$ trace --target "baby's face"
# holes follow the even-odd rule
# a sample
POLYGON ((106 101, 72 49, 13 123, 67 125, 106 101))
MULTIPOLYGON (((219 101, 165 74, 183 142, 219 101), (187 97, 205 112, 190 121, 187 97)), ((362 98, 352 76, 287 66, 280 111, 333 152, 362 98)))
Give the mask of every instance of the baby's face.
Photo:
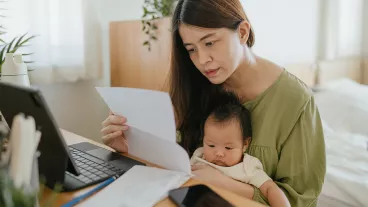
POLYGON ((233 121, 226 123, 218 123, 210 119, 206 121, 204 128, 203 153, 205 161, 206 160, 217 165, 227 167, 235 165, 242 161, 244 150, 244 143, 241 130, 238 121, 233 121))

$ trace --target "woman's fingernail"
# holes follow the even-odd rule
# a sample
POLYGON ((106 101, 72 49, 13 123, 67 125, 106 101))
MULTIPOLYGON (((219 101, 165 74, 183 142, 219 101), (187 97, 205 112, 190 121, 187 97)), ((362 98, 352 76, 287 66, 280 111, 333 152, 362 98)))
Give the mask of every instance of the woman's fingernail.
POLYGON ((124 127, 123 125, 123 130, 125 130, 129 129, 129 126, 125 125, 124 127))

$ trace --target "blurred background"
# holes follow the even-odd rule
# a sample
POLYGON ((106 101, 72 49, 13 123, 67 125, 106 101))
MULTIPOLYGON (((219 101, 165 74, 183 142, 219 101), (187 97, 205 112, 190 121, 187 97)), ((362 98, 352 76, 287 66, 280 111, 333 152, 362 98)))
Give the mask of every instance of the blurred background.
MULTIPOLYGON (((106 118, 109 110, 95 90, 95 86, 121 86, 160 90, 164 82, 169 66, 170 44, 170 17, 176 1, 162 1, 138 0, 11 0, 0 2, 0 29, 1 51, 10 48, 17 53, 22 53, 28 62, 30 84, 41 89, 57 122, 61 128, 100 142, 101 122, 106 118)), ((323 120, 327 146, 328 171, 319 206, 367 206, 368 178, 368 111, 368 36, 368 0, 241 0, 255 33, 256 39, 253 51, 257 54, 283 66, 302 80, 315 92, 316 100, 323 120)), ((0 56, 3 64, 4 52, 0 56)))

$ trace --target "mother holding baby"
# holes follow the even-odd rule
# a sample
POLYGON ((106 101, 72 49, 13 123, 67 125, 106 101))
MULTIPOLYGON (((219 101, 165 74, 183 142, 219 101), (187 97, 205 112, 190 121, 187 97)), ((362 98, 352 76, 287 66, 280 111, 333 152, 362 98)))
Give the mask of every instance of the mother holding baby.
MULTIPOLYGON (((281 67, 253 53, 251 49, 255 42, 255 34, 239 0, 179 0, 172 21, 172 50, 170 76, 170 93, 176 117, 178 136, 178 141, 190 155, 202 144, 201 129, 201 124, 205 118, 206 104, 211 97, 216 96, 219 87, 234 92, 250 112, 252 127, 252 140, 245 153, 259 159, 263 165, 264 172, 271 178, 283 192, 292 206, 315 206, 323 184, 326 168, 325 147, 323 131, 320 116, 313 95, 304 83, 281 67)), ((257 187, 230 178, 209 165, 202 165, 193 169, 197 178, 206 182, 226 189, 264 204, 268 204, 267 200, 257 187)), ((111 114, 103 123, 103 142, 109 146, 120 152, 126 152, 128 148, 124 132, 129 129, 126 118, 111 114)))

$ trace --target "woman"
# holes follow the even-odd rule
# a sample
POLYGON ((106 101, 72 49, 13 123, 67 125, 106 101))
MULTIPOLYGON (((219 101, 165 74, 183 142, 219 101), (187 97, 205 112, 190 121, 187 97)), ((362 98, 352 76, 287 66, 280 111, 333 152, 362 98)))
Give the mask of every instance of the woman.
MULTIPOLYGON (((251 155, 261 160, 265 171, 278 185, 289 199, 291 206, 316 206, 318 197, 323 183, 326 167, 324 137, 318 110, 313 96, 304 83, 279 66, 254 54, 251 50, 255 40, 254 34, 251 26, 239 0, 180 0, 173 15, 172 26, 172 48, 170 86, 170 93, 175 111, 180 142, 190 155, 200 144, 199 127, 206 113, 206 102, 221 88, 233 91, 238 95, 251 112, 253 129, 253 140, 247 152, 251 155)), ((193 173, 200 179, 229 190, 267 205, 267 200, 263 197, 258 189, 246 184, 230 179, 211 167, 205 166, 200 168, 193 169, 193 173)), ((127 151, 127 146, 123 131, 128 129, 125 118, 111 115, 103 122, 103 142, 118 151, 127 151)))

